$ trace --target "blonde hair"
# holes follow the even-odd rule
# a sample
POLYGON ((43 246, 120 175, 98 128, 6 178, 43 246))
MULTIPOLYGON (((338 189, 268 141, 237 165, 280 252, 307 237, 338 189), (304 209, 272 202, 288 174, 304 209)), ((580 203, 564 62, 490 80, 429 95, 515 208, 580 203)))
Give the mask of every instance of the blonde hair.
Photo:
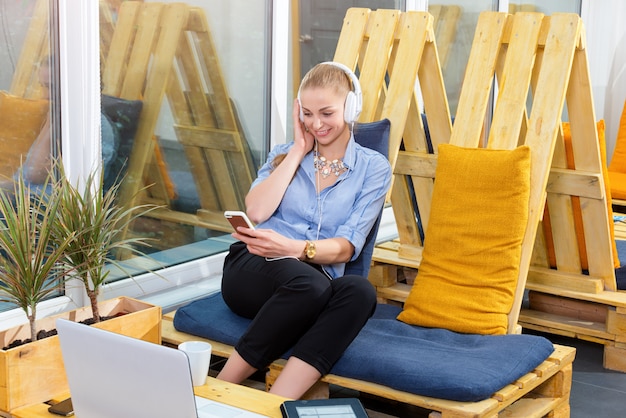
POLYGON ((329 88, 339 94, 346 94, 353 89, 352 88, 350 77, 339 67, 325 63, 320 63, 307 72, 303 78, 299 90, 302 91, 308 88, 329 88))
MULTIPOLYGON (((350 77, 339 67, 325 63, 320 63, 315 66, 306 73, 301 82, 298 94, 302 91, 309 88, 329 88, 337 94, 346 95, 352 90, 352 85, 350 77)), ((272 161, 272 167, 275 168, 284 160, 286 154, 278 154, 272 161)))

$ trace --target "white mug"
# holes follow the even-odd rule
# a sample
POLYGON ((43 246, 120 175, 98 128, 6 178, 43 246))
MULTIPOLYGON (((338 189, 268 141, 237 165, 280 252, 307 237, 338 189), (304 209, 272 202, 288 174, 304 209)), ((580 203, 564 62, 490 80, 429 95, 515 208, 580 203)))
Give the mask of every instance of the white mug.
POLYGON ((184 352, 187 356, 189 361, 193 385, 194 386, 200 386, 205 384, 209 369, 210 364, 212 347, 210 343, 201 341, 189 341, 179 344, 178 349, 184 352))

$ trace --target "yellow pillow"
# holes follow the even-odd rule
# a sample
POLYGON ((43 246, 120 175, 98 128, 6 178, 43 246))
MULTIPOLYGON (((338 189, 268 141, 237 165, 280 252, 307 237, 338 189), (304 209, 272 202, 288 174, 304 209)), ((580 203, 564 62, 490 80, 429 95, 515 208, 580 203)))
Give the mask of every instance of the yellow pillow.
POLYGON ((608 172, 611 184, 612 198, 626 200, 626 174, 618 172, 608 172))
POLYGON ((25 158, 32 144, 40 132, 48 114, 49 108, 47 100, 41 100, 27 99, 11 95, 4 91, 0 91, 0 150, 0 179, 10 178, 25 158))
POLYGON ((613 172, 626 173, 626 101, 625 101, 618 129, 617 134, 614 151, 611 160, 609 167, 609 171, 613 172))
POLYGON ((519 269, 522 242, 527 224, 530 186, 530 148, 524 145, 513 150, 502 150, 463 148, 447 144, 439 145, 439 154, 433 193, 430 219, 424 243, 423 256, 413 287, 398 319, 407 323, 426 327, 443 328, 458 332, 478 334, 505 334, 507 330, 507 316, 513 304, 519 269))

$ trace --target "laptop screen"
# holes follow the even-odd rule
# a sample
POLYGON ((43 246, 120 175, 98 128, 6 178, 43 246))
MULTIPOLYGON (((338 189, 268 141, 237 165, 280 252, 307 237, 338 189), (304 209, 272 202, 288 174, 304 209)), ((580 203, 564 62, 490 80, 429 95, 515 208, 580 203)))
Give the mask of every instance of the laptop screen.
MULTIPOLYGON (((84 418, 137 417, 156 418, 194 418, 198 417, 187 355, 179 350, 129 337, 71 321, 60 319, 56 323, 73 404, 77 417, 84 418)), ((207 403, 214 403, 212 411, 229 410, 214 416, 261 417, 259 415, 223 404, 202 400, 203 406, 207 403)))

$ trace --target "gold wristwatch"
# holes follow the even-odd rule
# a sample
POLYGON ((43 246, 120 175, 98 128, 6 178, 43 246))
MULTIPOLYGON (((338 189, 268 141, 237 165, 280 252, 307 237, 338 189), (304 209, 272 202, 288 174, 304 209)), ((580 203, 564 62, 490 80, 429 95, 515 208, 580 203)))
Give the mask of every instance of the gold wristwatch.
POLYGON ((311 260, 315 257, 316 253, 316 247, 314 242, 312 241, 307 240, 304 252, 307 260, 311 260))

